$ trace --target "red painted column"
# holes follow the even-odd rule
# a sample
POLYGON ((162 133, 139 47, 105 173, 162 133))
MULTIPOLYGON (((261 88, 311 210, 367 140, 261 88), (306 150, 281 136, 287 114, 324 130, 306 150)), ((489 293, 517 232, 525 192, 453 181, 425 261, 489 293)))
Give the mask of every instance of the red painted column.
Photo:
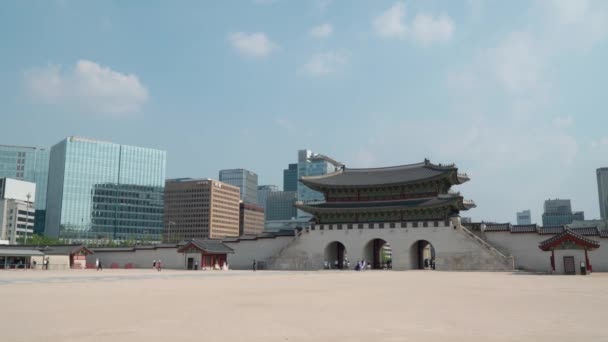
POLYGON ((592 264, 591 266, 588 256, 588 252, 586 248, 585 251, 585 262, 587 266, 588 271, 591 272, 592 272, 592 264))
POLYGON ((554 251, 552 248, 552 254, 550 258, 551 259, 551 263, 552 271, 555 271, 556 270, 555 265, 555 260, 554 251))

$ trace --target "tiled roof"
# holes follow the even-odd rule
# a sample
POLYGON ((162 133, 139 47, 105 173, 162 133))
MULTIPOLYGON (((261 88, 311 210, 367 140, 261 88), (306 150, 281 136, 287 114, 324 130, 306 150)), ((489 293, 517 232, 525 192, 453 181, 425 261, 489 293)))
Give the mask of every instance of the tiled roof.
POLYGON ((457 168, 453 165, 444 166, 438 165, 425 161, 425 162, 413 164, 390 167, 372 168, 343 168, 338 171, 324 175, 303 177, 300 179, 303 183, 312 187, 336 186, 337 187, 359 187, 376 186, 408 183, 436 177, 442 175, 448 175, 451 173, 455 173, 457 185, 468 180, 467 175, 458 175, 457 168))
POLYGON ((537 233, 538 231, 538 227, 535 223, 530 225, 513 225, 511 228, 511 233, 537 233))
POLYGON ((510 231, 511 227, 511 224, 509 223, 506 223, 502 224, 486 224, 484 232, 485 231, 491 232, 506 231, 510 231))
POLYGON ((356 211, 363 209, 383 210, 385 208, 391 209, 410 208, 419 208, 452 205, 464 210, 475 207, 474 203, 463 200, 461 196, 457 195, 448 195, 440 197, 419 199, 409 199, 382 201, 358 202, 327 202, 311 204, 304 204, 300 202, 296 203, 296 207, 308 212, 315 212, 319 210, 329 211, 338 209, 356 211))
POLYGON ((0 248, 7 249, 37 250, 47 255, 68 255, 76 253, 82 250, 87 254, 92 253, 92 250, 87 248, 83 245, 26 245, 2 245, 0 248))
POLYGON ((205 239, 192 239, 191 242, 196 246, 206 252, 213 253, 220 253, 218 254, 227 253, 234 253, 234 250, 223 243, 219 240, 205 239))
POLYGON ((568 228, 572 231, 584 236, 597 236, 599 235, 598 230, 596 227, 587 227, 583 228, 568 228))
POLYGON ((550 226, 546 227, 539 227, 538 233, 541 235, 546 235, 559 234, 563 232, 564 231, 564 227, 562 226, 550 226))
POLYGON ((579 245, 594 249, 601 247, 598 241, 590 239, 569 229, 566 229, 561 233, 539 243, 539 248, 543 250, 548 250, 553 248, 557 244, 561 241, 572 241, 579 245))

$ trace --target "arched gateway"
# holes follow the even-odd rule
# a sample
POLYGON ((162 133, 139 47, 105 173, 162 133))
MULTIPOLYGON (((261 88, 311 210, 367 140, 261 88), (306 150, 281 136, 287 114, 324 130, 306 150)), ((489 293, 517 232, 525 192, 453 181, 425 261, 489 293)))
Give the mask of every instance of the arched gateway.
POLYGON ((414 269, 427 269, 425 270, 435 269, 435 249, 431 243, 425 240, 418 240, 411 246, 410 251, 411 268, 414 269))
POLYGON ((383 239, 375 238, 367 243, 364 248, 364 259, 368 262, 372 269, 387 269, 391 267, 392 260, 391 259, 390 245, 383 239))
POLYGON ((347 257, 345 245, 337 241, 333 241, 326 246, 324 256, 324 262, 327 262, 326 268, 335 269, 343 269, 347 267, 346 262, 347 264, 347 257))

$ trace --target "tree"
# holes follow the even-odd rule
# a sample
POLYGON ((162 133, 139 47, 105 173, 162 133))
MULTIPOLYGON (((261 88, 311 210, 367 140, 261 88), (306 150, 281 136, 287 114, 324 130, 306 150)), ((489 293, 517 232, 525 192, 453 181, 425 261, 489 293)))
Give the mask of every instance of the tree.
MULTIPOLYGON (((41 235, 35 234, 31 235, 33 236, 28 236, 27 243, 29 245, 59 245, 64 244, 58 239, 49 237, 41 235)), ((24 241, 24 237, 20 238, 19 238, 17 242, 21 245, 24 241)))

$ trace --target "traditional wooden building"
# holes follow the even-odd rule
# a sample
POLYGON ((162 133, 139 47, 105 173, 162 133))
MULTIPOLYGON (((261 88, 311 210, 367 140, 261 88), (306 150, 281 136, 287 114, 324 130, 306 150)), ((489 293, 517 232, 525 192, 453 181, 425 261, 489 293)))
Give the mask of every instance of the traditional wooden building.
POLYGON ((458 193, 450 190, 452 186, 464 183, 469 180, 468 176, 459 172, 454 164, 446 165, 434 164, 427 160, 421 163, 391 167, 358 169, 342 167, 335 172, 319 176, 301 177, 301 182, 310 188, 324 194, 325 201, 317 203, 295 203, 298 208, 314 215, 314 222, 321 223, 397 222, 412 221, 446 221, 450 216, 458 215, 460 211, 475 207, 474 202, 466 200, 458 193))
POLYGON ((186 263, 186 269, 198 269, 197 265, 200 265, 201 270, 208 269, 223 268, 227 262, 227 255, 234 253, 233 249, 227 246, 219 240, 214 240, 192 239, 178 249, 178 253, 183 253, 187 256, 186 263))
POLYGON ((551 251, 550 262, 552 271, 567 274, 576 274, 578 269, 582 271, 583 267, 578 268, 579 264, 584 267, 587 271, 591 272, 593 268, 590 262, 588 251, 592 251, 600 247, 599 242, 586 237, 566 228, 563 232, 548 239, 543 241, 539 244, 539 248, 543 251, 551 251), (561 263, 556 262, 556 251, 562 252, 560 256, 563 258, 563 268, 559 267, 559 271, 557 270, 561 263), (582 254, 584 252, 584 260, 582 254))

